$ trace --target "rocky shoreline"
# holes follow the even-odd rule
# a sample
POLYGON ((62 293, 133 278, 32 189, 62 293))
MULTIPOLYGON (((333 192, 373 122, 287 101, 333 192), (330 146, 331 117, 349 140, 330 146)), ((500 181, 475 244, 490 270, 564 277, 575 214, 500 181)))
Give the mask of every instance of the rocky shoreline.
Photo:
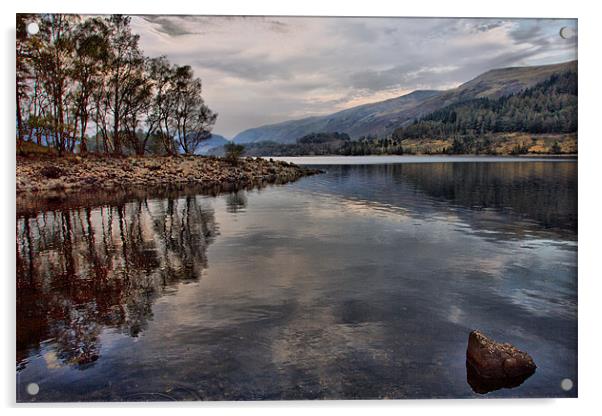
POLYGON ((75 192, 118 189, 163 188, 194 186, 201 189, 213 190, 217 188, 232 189, 246 188, 255 184, 282 183, 293 181, 305 176, 316 174, 320 170, 303 168, 288 162, 259 158, 241 158, 234 164, 222 158, 197 156, 134 156, 128 157, 72 156, 63 158, 56 157, 36 158, 18 157, 16 165, 16 189, 17 197, 45 196, 75 192))

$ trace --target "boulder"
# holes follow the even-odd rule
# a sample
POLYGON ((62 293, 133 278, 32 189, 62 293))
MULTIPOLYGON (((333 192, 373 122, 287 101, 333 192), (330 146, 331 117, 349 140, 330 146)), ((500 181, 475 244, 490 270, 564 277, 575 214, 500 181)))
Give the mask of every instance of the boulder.
POLYGON ((469 336, 466 356, 467 374, 468 382, 477 393, 484 393, 501 388, 509 388, 518 386, 535 372, 536 366, 530 355, 507 343, 499 343, 487 337, 478 330, 473 330, 469 336))

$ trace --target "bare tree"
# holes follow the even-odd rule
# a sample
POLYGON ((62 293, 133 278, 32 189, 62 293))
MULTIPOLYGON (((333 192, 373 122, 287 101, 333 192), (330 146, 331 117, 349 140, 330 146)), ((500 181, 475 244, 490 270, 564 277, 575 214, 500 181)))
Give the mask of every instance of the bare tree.
POLYGON ((172 71, 169 63, 166 57, 162 56, 157 58, 147 58, 145 62, 145 71, 147 78, 150 94, 150 98, 146 106, 142 109, 145 120, 145 128, 140 139, 140 149, 143 155, 146 150, 149 139, 154 135, 161 132, 161 122, 164 116, 168 111, 166 96, 170 83, 172 75, 172 71))
POLYGON ((24 140, 25 136, 24 107, 31 91, 31 87, 28 82, 32 75, 31 64, 31 52, 32 54, 31 44, 27 32, 27 25, 31 20, 33 15, 27 14, 17 14, 16 19, 16 108, 17 130, 17 137, 20 143, 24 140))
POLYGON ((193 154, 203 140, 210 138, 211 134, 211 130, 216 120, 217 116, 205 105, 201 95, 202 89, 202 84, 200 79, 194 78, 194 74, 190 66, 176 66, 172 82, 171 98, 170 102, 171 106, 170 114, 175 132, 175 137, 180 148, 187 154, 193 154))
POLYGON ((67 151, 67 144, 75 133, 74 128, 70 122, 73 118, 69 115, 71 94, 69 89, 74 88, 70 78, 75 53, 73 33, 74 27, 80 18, 75 15, 51 14, 44 15, 40 22, 40 32, 36 35, 34 47, 35 52, 32 57, 33 66, 38 75, 39 80, 48 98, 49 113, 48 118, 52 125, 52 135, 50 139, 60 155, 67 151))
POLYGON ((92 108, 92 97, 95 90, 99 88, 103 82, 104 75, 103 70, 107 64, 109 56, 108 28, 103 19, 99 18, 93 18, 85 21, 77 27, 74 34, 77 57, 74 63, 72 75, 78 86, 74 93, 74 102, 76 117, 76 123, 79 123, 80 139, 80 153, 87 153, 87 141, 86 141, 88 125, 92 108))
POLYGON ((110 55, 108 65, 110 70, 108 87, 106 91, 110 95, 109 106, 112 117, 112 127, 113 151, 116 155, 122 153, 121 131, 123 127, 121 123, 124 121, 127 95, 135 92, 134 84, 138 82, 136 78, 137 73, 143 69, 144 60, 143 55, 138 45, 139 37, 131 32, 130 17, 121 15, 113 15, 107 19, 109 29, 110 55))

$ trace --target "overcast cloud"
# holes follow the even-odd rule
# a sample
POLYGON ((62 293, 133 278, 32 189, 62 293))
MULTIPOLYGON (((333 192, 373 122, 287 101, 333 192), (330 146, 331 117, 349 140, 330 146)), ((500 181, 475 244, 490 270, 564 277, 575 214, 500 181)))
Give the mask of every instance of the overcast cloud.
POLYGON ((519 20, 484 19, 325 18, 263 17, 148 16, 134 16, 132 20, 133 31, 141 35, 141 46, 149 57, 165 55, 174 63, 191 65, 203 82, 204 97, 208 105, 220 114, 213 132, 231 137, 245 129, 271 123, 309 116, 325 114, 362 104, 399 96, 417 89, 445 89, 454 87, 490 69, 509 66, 548 64, 576 59, 577 38, 563 39, 558 33, 565 25, 576 31, 576 20, 531 19, 519 20))

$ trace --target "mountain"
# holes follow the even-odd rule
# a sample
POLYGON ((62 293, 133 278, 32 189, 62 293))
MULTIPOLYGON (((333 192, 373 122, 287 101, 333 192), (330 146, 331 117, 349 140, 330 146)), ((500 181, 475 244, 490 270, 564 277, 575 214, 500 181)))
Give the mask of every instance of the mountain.
POLYGON ((422 91, 418 90, 403 96, 380 102, 367 104, 340 111, 331 115, 307 118, 279 123, 246 130, 235 136, 233 140, 238 143, 244 143, 262 141, 272 141, 284 143, 293 143, 298 138, 314 132, 346 132, 355 138, 362 135, 375 134, 390 123, 400 122, 407 119, 406 113, 414 115, 413 109, 426 100, 439 95, 440 91, 422 91))
POLYGON ((229 140, 222 136, 216 134, 212 134, 210 138, 202 142, 198 147, 195 154, 207 155, 212 148, 221 147, 226 144, 230 142, 229 140))
POLYGON ((406 95, 384 101, 362 105, 324 116, 318 116, 272 124, 246 130, 236 135, 233 140, 238 143, 246 143, 264 141, 272 141, 280 143, 295 143, 296 139, 311 133, 321 132, 325 133, 342 132, 349 134, 353 139, 369 135, 383 136, 391 134, 395 129, 407 125, 417 118, 452 104, 476 98, 497 98, 518 92, 545 80, 554 74, 571 70, 576 71, 577 65, 576 60, 564 63, 540 66, 514 67, 491 70, 453 89, 444 91, 418 90, 406 95))
POLYGON ((556 133, 573 133, 577 131, 577 71, 569 71, 555 74, 546 80, 512 95, 495 98, 484 97, 467 100, 444 107, 394 131, 393 138, 410 139, 441 137, 451 137, 461 135, 482 135, 486 133, 521 132, 537 134, 556 133))

